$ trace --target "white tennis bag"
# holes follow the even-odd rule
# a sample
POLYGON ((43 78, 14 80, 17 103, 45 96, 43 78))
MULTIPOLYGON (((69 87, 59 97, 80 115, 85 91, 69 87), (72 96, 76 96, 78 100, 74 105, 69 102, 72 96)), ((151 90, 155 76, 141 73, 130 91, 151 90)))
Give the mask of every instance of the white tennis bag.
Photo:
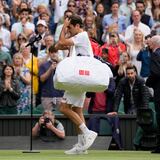
POLYGON ((81 56, 75 56, 71 57, 68 57, 61 61, 57 66, 55 74, 53 80, 54 78, 54 86, 56 89, 72 91, 78 91, 97 92, 101 92, 107 89, 107 88, 109 84, 109 78, 113 76, 111 71, 109 67, 104 63, 98 60, 93 57, 81 56))

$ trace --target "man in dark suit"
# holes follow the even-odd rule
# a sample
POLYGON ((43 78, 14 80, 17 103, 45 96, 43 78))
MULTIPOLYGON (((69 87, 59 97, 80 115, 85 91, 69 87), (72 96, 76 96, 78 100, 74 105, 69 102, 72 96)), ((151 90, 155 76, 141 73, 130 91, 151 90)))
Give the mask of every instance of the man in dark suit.
POLYGON ((146 82, 146 85, 153 88, 154 92, 154 101, 156 114, 157 124, 157 141, 158 139, 157 147, 151 152, 154 153, 160 153, 160 35, 155 35, 157 36, 153 36, 150 41, 150 46, 153 52, 151 55, 151 59, 150 68, 151 73, 149 77, 146 82))

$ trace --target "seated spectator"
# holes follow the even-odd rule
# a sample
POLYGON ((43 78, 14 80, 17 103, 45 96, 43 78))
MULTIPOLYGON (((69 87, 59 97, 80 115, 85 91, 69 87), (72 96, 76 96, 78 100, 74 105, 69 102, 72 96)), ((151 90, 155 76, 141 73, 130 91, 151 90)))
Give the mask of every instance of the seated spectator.
POLYGON ((46 141, 50 140, 54 141, 58 139, 64 139, 65 137, 65 133, 64 128, 62 124, 62 123, 55 119, 55 116, 51 111, 45 110, 43 114, 39 119, 39 120, 32 129, 32 136, 35 137, 39 136, 42 140, 46 141))
POLYGON ((117 114, 122 97, 123 95, 124 111, 127 114, 135 114, 137 113, 137 109, 142 107, 143 108, 148 108, 150 95, 149 92, 148 87, 145 86, 145 82, 142 78, 137 76, 137 71, 135 66, 133 65, 131 65, 126 68, 126 77, 125 77, 122 79, 120 81, 116 89, 114 96, 114 112, 107 113, 110 115, 114 115, 117 114))
POLYGON ((5 65, 2 70, 2 75, 0 79, 0 114, 17 114, 17 109, 16 107, 18 100, 20 97, 19 83, 17 79, 14 78, 14 68, 10 65, 5 65))
POLYGON ((39 71, 40 82, 41 94, 41 101, 43 108, 51 111, 54 110, 60 103, 61 99, 63 95, 63 92, 54 88, 53 79, 53 75, 54 77, 56 67, 59 61, 58 56, 57 50, 56 52, 54 45, 49 48, 49 60, 45 63, 40 66, 39 71))

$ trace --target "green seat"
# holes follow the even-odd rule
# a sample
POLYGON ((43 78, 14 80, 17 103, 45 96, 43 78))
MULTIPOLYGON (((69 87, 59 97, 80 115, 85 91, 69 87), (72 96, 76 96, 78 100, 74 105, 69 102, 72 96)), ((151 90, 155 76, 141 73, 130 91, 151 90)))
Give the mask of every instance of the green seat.
POLYGON ((125 114, 124 109, 124 107, 123 100, 121 100, 118 110, 118 114, 125 114))
POLYGON ((105 119, 101 118, 100 120, 100 124, 99 135, 102 136, 112 136, 112 128, 107 119, 105 119))
POLYGON ((33 107, 33 114, 42 114, 44 112, 44 108, 43 108, 42 104, 37 105, 39 106, 33 107))

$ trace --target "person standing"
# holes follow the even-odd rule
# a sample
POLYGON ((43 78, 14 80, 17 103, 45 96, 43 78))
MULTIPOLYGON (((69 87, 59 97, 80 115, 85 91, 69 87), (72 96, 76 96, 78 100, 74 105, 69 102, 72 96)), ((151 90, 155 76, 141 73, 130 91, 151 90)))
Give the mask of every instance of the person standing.
POLYGON ((160 76, 160 44, 160 36, 158 35, 154 36, 153 36, 150 41, 150 48, 152 49, 153 53, 151 54, 150 69, 150 75, 147 80, 146 83, 148 86, 153 88, 154 92, 154 101, 156 114, 157 124, 158 125, 157 132, 157 147, 151 152, 154 153, 160 153, 160 80, 159 82, 160 76))
MULTIPOLYGON (((78 143, 71 149, 67 151, 65 151, 65 154, 86 154, 87 152, 86 150, 92 145, 97 136, 97 133, 90 130, 89 130, 85 124, 85 121, 82 110, 85 98, 85 92, 76 91, 78 92, 65 91, 62 101, 61 100, 60 111, 66 116, 75 124, 78 130, 78 143)), ((65 19, 63 27, 60 36, 59 40, 56 44, 55 46, 58 51, 58 49, 62 50, 67 48, 67 47, 71 48, 75 46, 76 56, 88 56, 92 57, 94 55, 93 54, 89 38, 87 32, 83 31, 83 24, 82 20, 79 16, 75 15, 73 15, 69 18, 65 19), (66 33, 68 36, 68 32, 70 34, 70 38, 66 38, 66 33)))
POLYGON ((39 73, 41 88, 41 102, 44 109, 44 110, 48 110, 51 111, 57 108, 54 108, 58 106, 56 105, 59 104, 61 99, 63 95, 63 91, 57 90, 53 87, 54 85, 53 81, 53 77, 55 73, 56 67, 59 61, 58 54, 55 49, 54 45, 52 45, 49 49, 49 60, 45 62, 45 63, 41 65, 39 69, 39 73))

